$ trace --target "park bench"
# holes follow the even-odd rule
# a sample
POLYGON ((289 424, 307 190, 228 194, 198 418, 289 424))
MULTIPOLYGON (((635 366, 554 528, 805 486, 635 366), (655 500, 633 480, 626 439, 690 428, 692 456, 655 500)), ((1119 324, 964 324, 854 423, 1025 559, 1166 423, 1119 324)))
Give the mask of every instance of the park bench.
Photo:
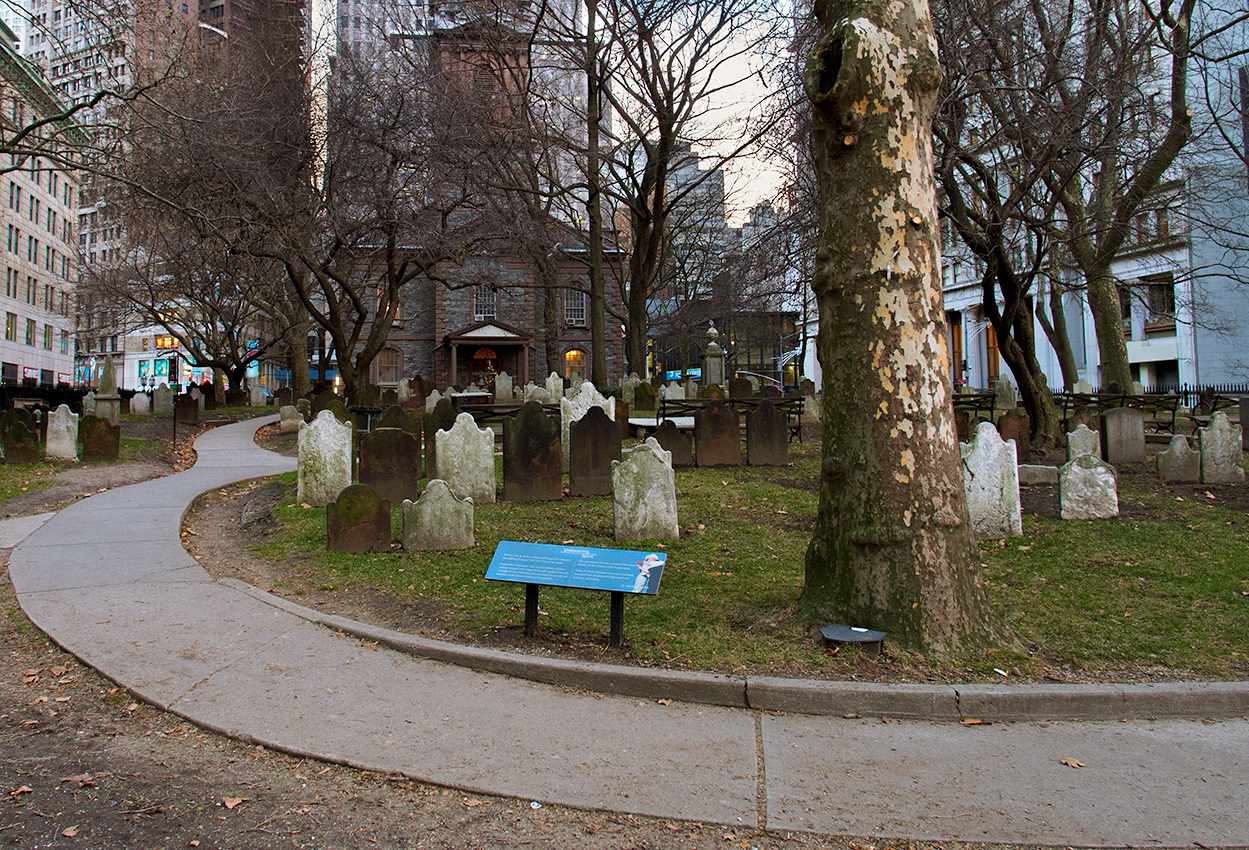
MULTIPOLYGON (((802 442, 802 412, 804 404, 804 398, 781 397, 773 398, 753 396, 721 399, 740 413, 753 410, 764 400, 771 401, 778 411, 787 416, 788 440, 802 442)), ((658 400, 658 408, 656 412, 656 422, 660 423, 669 418, 692 417, 705 408, 713 399, 665 399, 658 400)))
POLYGON ((995 423, 995 410, 996 394, 991 392, 984 393, 958 393, 953 396, 953 410, 958 411, 967 411, 972 424, 981 419, 995 423))
POLYGON ((1157 434, 1174 434, 1176 421, 1181 404, 1181 396, 1172 393, 1160 394, 1106 393, 1073 393, 1055 394, 1055 400, 1060 402, 1063 421, 1069 420, 1081 407, 1099 415, 1112 408, 1130 407, 1142 410, 1145 416, 1147 427, 1157 434))

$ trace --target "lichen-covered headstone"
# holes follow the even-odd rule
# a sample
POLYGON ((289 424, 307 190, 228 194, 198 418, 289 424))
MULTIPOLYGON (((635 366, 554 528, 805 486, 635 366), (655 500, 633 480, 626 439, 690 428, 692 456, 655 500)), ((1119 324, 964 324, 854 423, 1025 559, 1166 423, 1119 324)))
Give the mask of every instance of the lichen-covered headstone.
POLYGON ((737 466, 741 465, 741 435, 739 414, 726 400, 713 400, 695 414, 694 441, 695 461, 698 467, 737 466))
POLYGON ((578 387, 578 391, 573 399, 561 398, 561 440, 564 471, 568 471, 568 464, 570 457, 569 436, 571 423, 582 418, 591 407, 599 407, 614 422, 615 412, 614 402, 600 394, 591 382, 584 382, 578 387))
POLYGON ((365 483, 347 486, 327 507, 327 551, 350 554, 358 554, 389 551, 391 542, 391 504, 365 483))
POLYGON ((1201 479, 1201 453, 1192 448, 1187 438, 1183 435, 1174 435, 1171 440, 1167 449, 1158 452, 1156 459, 1157 472, 1160 479, 1169 483, 1199 483, 1201 479))
POLYGON ((312 418, 312 404, 310 400, 306 398, 298 398, 295 403, 295 407, 306 422, 312 418))
POLYGON ((3 445, 4 463, 35 463, 40 460, 39 429, 32 413, 24 408, 13 408, 4 411, 0 416, 0 445, 3 445))
POLYGON ((612 486, 615 538, 619 543, 655 539, 676 539, 679 535, 675 481, 670 455, 652 437, 627 453, 623 459, 612 463, 612 486))
POLYGON ((373 424, 372 428, 398 428, 419 437, 420 427, 415 416, 398 404, 392 404, 385 408, 373 424))
POLYGON ((506 422, 503 437, 503 500, 520 503, 559 500, 563 497, 562 456, 559 421, 548 415, 542 406, 536 402, 525 402, 516 417, 506 422))
POLYGON ((336 499, 339 493, 351 484, 353 461, 353 427, 339 421, 332 411, 322 410, 310 424, 304 424, 299 431, 297 487, 297 499, 299 503, 322 508, 336 499))
POLYGON ((360 457, 359 474, 360 482, 374 488, 380 497, 394 504, 417 497, 421 466, 420 440, 401 428, 374 428, 360 438, 360 457))
POLYGON ((107 461, 117 461, 119 454, 121 427, 113 425, 103 418, 88 415, 82 417, 79 422, 79 432, 83 447, 81 457, 84 462, 107 461))
POLYGON ((777 409, 771 400, 764 399, 754 410, 746 412, 746 442, 747 464, 753 466, 784 466, 788 464, 788 416, 777 409))
POLYGON ((1021 536, 1023 532, 1015 446, 1013 441, 1002 441, 993 423, 983 422, 978 425, 970 442, 960 444, 965 492, 974 533, 980 538, 998 539, 1021 536))
POLYGON ((1243 463, 1242 425, 1233 425, 1225 412, 1215 412, 1208 426, 1198 429, 1198 440, 1201 459, 1201 476, 1203 484, 1242 483, 1245 479, 1243 463))
POLYGON ((154 389, 152 396, 152 412, 157 415, 165 414, 169 414, 173 412, 173 394, 171 389, 167 383, 163 382, 154 389))
POLYGON ((655 431, 654 438, 662 448, 670 453, 670 463, 675 468, 689 467, 693 465, 693 432, 679 430, 673 420, 665 419, 655 431))
POLYGON ((1101 445, 1099 432, 1088 428, 1084 423, 1077 425, 1074 431, 1067 433, 1066 456, 1067 462, 1086 454, 1100 457, 1101 445))
POLYGON ((1118 515, 1116 470, 1095 455, 1084 454, 1063 465, 1059 470, 1060 517, 1065 520, 1084 520, 1110 518, 1118 515))
POLYGON ((438 477, 446 481, 456 495, 462 498, 472 498, 475 504, 495 503, 496 499, 496 480, 494 460, 495 434, 491 428, 479 429, 470 413, 459 413, 451 430, 438 430, 435 439, 436 466, 438 477))
POLYGON ((431 550, 454 550, 470 548, 474 545, 473 502, 471 498, 458 498, 445 480, 435 479, 430 481, 418 502, 406 501, 402 504, 403 526, 403 548, 408 551, 431 550))
POLYGON ((78 456, 77 448, 79 416, 72 413, 67 405, 62 404, 49 416, 45 450, 45 455, 48 459, 65 460, 76 460, 78 456))
POLYGON ((280 417, 279 432, 282 434, 297 434, 304 421, 303 416, 296 407, 290 405, 286 405, 281 407, 279 411, 280 417))
POLYGON ((622 443, 621 428, 600 408, 596 406, 591 408, 580 418, 570 424, 570 436, 569 491, 572 496, 610 495, 612 486, 612 464, 621 459, 622 443))

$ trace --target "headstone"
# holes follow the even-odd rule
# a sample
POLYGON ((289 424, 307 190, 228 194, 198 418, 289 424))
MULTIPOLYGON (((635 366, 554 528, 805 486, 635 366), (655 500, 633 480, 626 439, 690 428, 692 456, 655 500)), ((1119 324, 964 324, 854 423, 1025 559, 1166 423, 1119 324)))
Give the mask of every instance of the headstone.
POLYGON ((1081 378, 1074 383, 1073 390, 1074 393, 1087 395, 1093 393, 1093 388, 1091 384, 1088 380, 1081 378))
POLYGON ((371 486, 381 498, 397 505, 406 499, 414 499, 418 494, 418 482, 421 472, 420 441, 409 432, 398 428, 373 428, 369 433, 360 437, 359 479, 361 483, 371 486))
POLYGON ((411 400, 413 396, 409 380, 401 380, 396 388, 396 401, 400 406, 411 400))
POLYGON ((96 416, 108 420, 113 426, 119 426, 121 411, 121 397, 117 387, 114 370, 113 360, 112 356, 105 356, 103 370, 100 380, 100 384, 95 394, 95 405, 94 410, 96 416))
POLYGON ((994 411, 1007 411, 1012 410, 1019 405, 1018 390, 1008 378, 1002 377, 996 381, 994 411))
POLYGON ((196 398, 188 394, 183 394, 176 397, 175 404, 175 419, 178 425, 198 426, 200 409, 196 398))
POLYGON ((348 424, 353 424, 356 420, 348 410, 343 400, 335 396, 327 401, 321 412, 328 411, 332 413, 341 423, 348 424))
POLYGON ((63 404, 49 415, 45 452, 47 459, 66 460, 76 460, 78 456, 77 449, 79 416, 72 413, 67 405, 63 404))
POLYGON ((1239 483, 1245 480, 1243 462, 1242 425, 1233 425, 1227 415, 1221 411, 1213 414, 1208 427, 1198 428, 1198 441, 1201 460, 1201 481, 1206 484, 1239 483))
POLYGON ((598 407, 591 407, 584 415, 570 425, 570 442, 569 487, 571 496, 610 495, 612 486, 612 464, 621 459, 622 436, 620 426, 598 407))
POLYGON ((1249 448, 1249 443, 1244 442, 1249 438, 1249 428, 1244 427, 1249 421, 1249 396, 1240 396, 1238 404, 1239 420, 1242 426, 1242 448, 1249 448))
POLYGON ((666 418, 658 427, 655 432, 654 437, 661 447, 670 453, 670 462, 674 469, 693 466, 693 435, 691 431, 678 429, 674 421, 666 418))
POLYGON ((754 410, 746 412, 746 444, 747 464, 751 466, 784 466, 788 464, 788 416, 779 411, 771 401, 764 399, 754 410))
POLYGON ((629 404, 620 398, 612 398, 614 413, 612 417, 617 424, 622 440, 630 436, 630 425, 629 420, 631 415, 629 404))
POLYGON ((705 399, 721 399, 725 398, 725 393, 722 387, 717 384, 708 384, 700 390, 699 397, 705 399))
POLYGON ((420 432, 416 419, 411 413, 396 403, 385 408, 373 424, 373 428, 396 428, 401 429, 417 437, 420 432))
POLYGON ((765 398, 778 399, 783 397, 783 393, 779 387, 775 385, 769 385, 759 389, 755 395, 765 398))
POLYGON ((581 392, 583 382, 577 381, 564 388, 563 394, 563 398, 570 401, 574 401, 581 392))
POLYGON ((205 380, 200 387, 203 394, 203 411, 213 411, 217 409, 216 390, 212 381, 205 380))
POLYGON ((4 463, 37 463, 40 459, 40 448, 39 429, 32 413, 24 408, 13 408, 4 411, 0 416, 0 444, 3 448, 4 463))
POLYGON ((443 395, 439 390, 434 389, 426 396, 425 403, 425 410, 427 414, 433 411, 437 406, 439 402, 443 400, 443 395))
POLYGON ((815 423, 821 421, 821 407, 822 403, 819 396, 805 395, 803 398, 802 415, 806 423, 815 423))
POLYGON ((1140 408, 1113 408, 1102 413, 1100 427, 1101 436, 1102 456, 1109 464, 1116 465, 1127 463, 1143 463, 1146 459, 1145 446, 1144 413, 1140 408))
POLYGON ((633 405, 635 400, 635 389, 644 382, 636 373, 631 372, 622 380, 621 387, 621 398, 628 404, 633 405))
POLYGON ((709 327, 707 333, 707 344, 703 353, 702 372, 702 380, 705 384, 723 386, 725 382, 725 354, 723 349, 717 342, 719 334, 713 323, 709 327))
POLYGON ((1020 464, 1017 469, 1018 477, 1020 486, 1033 486, 1054 485, 1058 484, 1058 468, 1054 466, 1042 465, 1020 464))
POLYGON ((1174 435, 1171 440, 1167 449, 1158 452, 1156 459, 1157 472, 1160 479, 1169 483, 1199 483, 1201 479, 1201 453, 1192 448, 1187 438, 1183 435, 1174 435))
POLYGON ((651 385, 647 383, 641 383, 635 388, 634 395, 633 409, 637 411, 655 412, 656 408, 656 389, 651 385))
POLYGON ((612 485, 615 539, 619 542, 629 542, 653 539, 675 539, 679 537, 679 530, 674 475, 669 454, 652 437, 627 453, 623 459, 612 463, 612 485))
POLYGON ((1060 517, 1065 520, 1081 520, 1111 518, 1118 515, 1116 471, 1113 467, 1094 455, 1084 454, 1063 465, 1059 471, 1059 485, 1060 517))
POLYGON ((503 436, 503 500, 513 502, 558 501, 563 496, 562 457, 559 421, 550 415, 536 402, 525 402, 516 416, 505 424, 503 436))
POLYGON ((522 402, 536 402, 544 405, 552 403, 545 387, 536 385, 530 382, 524 388, 522 398, 522 402))
POLYGON ((492 428, 479 429, 470 413, 459 413, 451 429, 437 432, 435 440, 436 467, 439 478, 444 479, 458 496, 472 498, 475 504, 495 503, 496 499, 496 480, 494 458, 494 433, 492 428))
POLYGON ((312 404, 310 400, 305 398, 298 398, 295 403, 295 407, 306 422, 311 419, 312 404))
POLYGON ((89 390, 84 396, 82 404, 83 413, 89 415, 95 415, 96 397, 94 390, 89 390))
POLYGON ((960 444, 965 492, 974 533, 979 538, 998 539, 1021 536, 1023 532, 1015 444, 1002 440, 992 423, 982 422, 977 426, 971 442, 960 444))
POLYGON ((699 398, 700 382, 692 378, 687 377, 685 381, 682 383, 682 387, 685 399, 690 400, 699 398))
POLYGON ((261 407, 267 405, 267 395, 263 387, 256 385, 252 385, 249 389, 249 404, 253 407, 261 407))
POLYGON ((673 380, 665 386, 663 393, 663 397, 668 400, 685 400, 685 389, 683 385, 673 380))
POLYGON ((130 412, 135 415, 149 415, 151 408, 151 398, 146 392, 138 392, 131 398, 130 408, 130 412))
POLYGON ((163 382, 155 388, 152 394, 152 412, 157 415, 173 413, 173 393, 167 383, 163 382))
POLYGON ((303 417, 295 406, 285 405, 279 409, 280 416, 279 431, 282 434, 298 434, 300 426, 304 421, 303 417))
POLYGON ((1132 394, 1139 396, 1143 396, 1145 393, 1144 387, 1142 383, 1138 381, 1134 381, 1132 385, 1132 394))
POLYGON ((1072 432, 1067 433, 1066 456, 1067 461, 1073 460, 1081 455, 1088 454, 1100 457, 1101 445, 1099 431, 1091 430, 1085 425, 1080 423, 1072 432))
POLYGON ((750 380, 746 378, 735 377, 728 380, 729 398, 746 398, 752 396, 753 390, 750 380))
POLYGON ((1012 409, 1003 414, 999 419, 998 424, 999 435, 1004 440, 1014 440, 1016 444, 1016 451, 1019 462, 1029 462, 1032 458, 1030 443, 1030 419, 1025 413, 1012 409))
POLYGON ((959 442, 968 442, 971 438, 972 433, 971 412, 964 409, 957 409, 953 411, 957 438, 959 442))
POLYGON ((694 439, 695 461, 698 467, 729 466, 739 466, 741 462, 741 438, 739 414, 726 400, 713 400, 695 414, 694 439))
POLYGON ((89 415, 81 418, 79 422, 79 432, 83 447, 81 457, 84 462, 109 461, 116 461, 119 455, 120 441, 120 428, 99 417, 89 415))
POLYGON ((1100 433, 1100 419, 1092 413, 1087 406, 1081 405, 1076 405, 1072 413, 1064 423, 1064 426, 1067 432, 1074 432, 1081 424, 1090 430, 1100 433))
POLYGON ((816 392, 815 382, 808 378, 802 378, 799 385, 800 394, 807 397, 815 396, 816 392))
POLYGON ((339 493, 351 484, 353 461, 353 426, 341 422, 330 410, 321 410, 311 424, 304 424, 300 429, 298 447, 297 502, 315 507, 324 507, 337 498, 339 493))
POLYGON ((473 500, 468 498, 458 498, 446 482, 439 478, 430 481, 417 502, 405 501, 402 506, 403 524, 403 548, 409 551, 432 550, 454 550, 470 548, 474 545, 473 512, 473 500))
POLYGON ((497 403, 512 402, 513 398, 513 378, 506 372, 502 372, 495 376, 494 385, 494 401, 497 403))
POLYGON ((759 394, 761 385, 759 379, 753 375, 749 375, 746 379, 750 384, 751 388, 748 394, 750 396, 754 396, 759 394))
POLYGON ((331 403, 335 401, 342 402, 332 390, 325 389, 315 395, 312 400, 312 408, 314 418, 331 403))
MULTIPOLYGON (((423 428, 425 464, 425 474, 429 479, 446 477, 438 474, 436 454, 435 450, 438 430, 449 431, 455 423, 456 414, 449 398, 439 398, 433 410, 425 413, 423 428)), ((437 394, 436 389, 430 396, 437 394)))
POLYGON ((545 382, 546 391, 551 403, 555 403, 557 399, 562 399, 565 385, 563 380, 556 372, 552 371, 548 376, 545 382))
POLYGON ((564 472, 568 470, 569 452, 569 430, 571 423, 581 418, 592 407, 599 407, 607 414, 608 418, 614 419, 615 409, 613 401, 600 394, 591 382, 583 382, 573 399, 562 399, 560 403, 561 411, 561 440, 563 455, 564 472))
POLYGON ((380 406, 384 408, 394 405, 397 406, 399 403, 398 391, 394 389, 386 389, 381 393, 380 402, 381 402, 380 406))
POLYGON ((279 407, 286 406, 293 406, 295 399, 294 391, 292 387, 286 386, 278 389, 276 396, 276 403, 279 407))
POLYGON ((193 385, 187 394, 195 400, 198 410, 201 413, 205 411, 205 397, 201 389, 197 386, 193 385))
POLYGON ((327 516, 327 551, 350 554, 358 554, 389 551, 391 543, 391 506, 389 501, 383 498, 370 486, 362 483, 348 486, 339 494, 337 499, 326 506, 327 516))

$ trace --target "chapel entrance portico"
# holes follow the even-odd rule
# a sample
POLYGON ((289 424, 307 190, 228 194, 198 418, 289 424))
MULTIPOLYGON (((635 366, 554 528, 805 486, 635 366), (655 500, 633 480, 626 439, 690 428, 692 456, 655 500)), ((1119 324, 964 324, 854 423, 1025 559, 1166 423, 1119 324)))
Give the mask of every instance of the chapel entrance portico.
POLYGON ((531 336, 494 320, 477 323, 444 338, 446 386, 471 386, 486 385, 500 372, 509 372, 517 386, 522 386, 532 379, 531 336))

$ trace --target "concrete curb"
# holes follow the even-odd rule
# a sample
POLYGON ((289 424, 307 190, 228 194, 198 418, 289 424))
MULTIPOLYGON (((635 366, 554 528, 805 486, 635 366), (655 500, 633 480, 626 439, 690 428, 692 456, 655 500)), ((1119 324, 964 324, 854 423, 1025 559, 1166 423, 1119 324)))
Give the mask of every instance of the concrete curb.
POLYGON ((417 657, 558 686, 654 700, 663 699, 791 714, 955 721, 974 719, 990 722, 1065 720, 1110 721, 1130 719, 1249 719, 1249 682, 1210 682, 1139 684, 954 684, 948 685, 896 684, 755 677, 739 678, 706 673, 660 670, 548 658, 466 646, 411 635, 306 608, 236 579, 218 579, 219 583, 299 617, 417 657))

